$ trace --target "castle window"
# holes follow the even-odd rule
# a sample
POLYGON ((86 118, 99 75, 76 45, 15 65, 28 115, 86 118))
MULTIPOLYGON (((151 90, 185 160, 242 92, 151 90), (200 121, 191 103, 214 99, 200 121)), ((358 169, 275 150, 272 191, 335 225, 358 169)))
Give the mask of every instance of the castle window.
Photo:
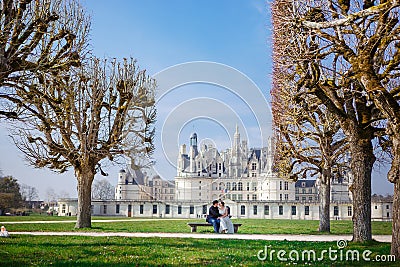
POLYGON ((157 214, 157 205, 153 205, 153 214, 157 214))
POLYGON ((246 210, 244 205, 241 205, 241 215, 245 215, 245 210, 246 210))
POLYGON ((219 183, 219 187, 218 190, 223 190, 224 189, 224 185, 221 181, 221 183, 219 183))
POLYGON ((203 205, 202 210, 202 214, 207 214, 207 205, 203 205))
POLYGON ((305 215, 309 215, 309 206, 305 206, 305 215))
POLYGON ((256 170, 257 168, 257 163, 252 163, 252 170, 256 170))
POLYGON ((247 191, 251 190, 250 189, 250 184, 251 183, 247 182, 247 191))
POLYGON ((255 182, 253 182, 252 185, 254 191, 258 190, 257 189, 257 183, 255 182))
POLYGON ((285 181, 284 184, 284 189, 287 190, 288 190, 288 185, 289 185, 287 181, 285 181))
POLYGON ((254 171, 252 174, 252 177, 256 177, 257 175, 254 171))
POLYGON ((257 205, 254 205, 253 208, 253 215, 257 215, 258 209, 257 205))
POLYGON ((116 204, 116 214, 119 214, 120 212, 120 205, 118 204, 116 204))
POLYGON ((280 181, 279 184, 279 190, 282 190, 282 181, 280 181))
POLYGON ((140 205, 139 209, 140 207, 139 213, 142 214, 144 213, 144 205, 142 205, 144 204, 140 205))
POLYGON ((266 205, 264 207, 264 215, 269 215, 269 207, 270 206, 266 205))
POLYGON ((352 206, 348 206, 348 216, 352 216, 352 206))
POLYGON ((281 202, 283 198, 282 199, 282 194, 279 195, 280 197, 281 202))
POLYGON ((222 170, 222 164, 220 162, 218 165, 218 169, 221 170, 222 170))
POLYGON ((338 206, 334 206, 334 216, 339 216, 339 207, 338 206))
POLYGON ((281 204, 279 207, 279 215, 283 215, 283 207, 281 204))
POLYGON ((107 205, 103 205, 103 214, 107 214, 107 205))
POLYGON ((239 182, 238 185, 238 190, 241 191, 243 190, 243 186, 242 182, 239 182))
POLYGON ((227 190, 231 190, 231 183, 229 182, 227 182, 226 187, 227 190))
POLYGON ((237 189, 236 182, 233 182, 232 185, 232 191, 236 191, 237 189))
POLYGON ((292 212, 292 215, 296 215, 296 206, 292 206, 291 208, 292 212))
POLYGON ((253 201, 257 200, 257 195, 255 194, 252 195, 252 200, 255 200, 253 201))
POLYGON ((180 204, 178 207, 178 214, 182 214, 182 207, 180 204))
POLYGON ((285 200, 288 200, 288 194, 285 194, 284 196, 285 200))
POLYGON ((170 214, 170 205, 167 204, 165 208, 165 214, 170 214))
POLYGON ((190 214, 194 214, 194 206, 190 206, 190 214))

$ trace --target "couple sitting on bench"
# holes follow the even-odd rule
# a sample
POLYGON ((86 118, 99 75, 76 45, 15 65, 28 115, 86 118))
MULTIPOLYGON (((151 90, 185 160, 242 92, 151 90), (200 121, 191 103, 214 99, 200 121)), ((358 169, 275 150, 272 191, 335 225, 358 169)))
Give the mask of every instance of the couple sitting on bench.
POLYGON ((230 216, 229 207, 225 207, 225 205, 223 201, 218 202, 218 200, 214 200, 211 207, 209 209, 209 214, 207 217, 207 222, 211 223, 213 225, 215 233, 229 233, 233 234, 234 233, 234 229, 231 219, 230 221, 230 216))

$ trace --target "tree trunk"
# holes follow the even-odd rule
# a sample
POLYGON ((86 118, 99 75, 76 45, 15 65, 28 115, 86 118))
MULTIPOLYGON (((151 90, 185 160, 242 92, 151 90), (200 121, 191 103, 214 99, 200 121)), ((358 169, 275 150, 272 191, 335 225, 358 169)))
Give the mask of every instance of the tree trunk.
POLYGON ((391 251, 391 255, 394 255, 396 259, 400 259, 400 206, 400 179, 397 179, 394 185, 394 192, 392 210, 392 236, 391 251))
POLYGON ((388 180, 394 184, 394 189, 392 211, 392 233, 391 254, 395 255, 396 259, 400 259, 400 134, 396 133, 392 137, 392 152, 394 157, 393 159, 391 168, 388 174, 388 180))
POLYGON ((330 175, 331 170, 329 167, 328 169, 324 169, 322 172, 321 182, 319 191, 320 195, 320 199, 319 216, 320 217, 319 224, 319 231, 322 232, 330 232, 330 183, 331 173, 330 175))
POLYGON ((75 228, 91 228, 91 188, 95 173, 93 168, 88 167, 75 170, 75 174, 78 181, 77 189, 78 193, 78 209, 77 220, 75 228))
POLYGON ((376 158, 373 153, 372 143, 370 138, 362 138, 358 136, 355 138, 350 138, 350 149, 352 157, 351 163, 351 167, 353 175, 353 183, 350 188, 353 196, 353 241, 358 242, 362 242, 372 240, 371 223, 371 176, 372 168, 376 158))

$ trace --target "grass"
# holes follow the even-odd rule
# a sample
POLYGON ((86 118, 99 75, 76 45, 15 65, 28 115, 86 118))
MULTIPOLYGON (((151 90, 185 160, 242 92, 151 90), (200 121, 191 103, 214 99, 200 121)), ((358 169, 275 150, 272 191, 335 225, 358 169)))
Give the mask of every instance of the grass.
MULTIPOLYGON (((0 266, 99 266, 253 266, 352 266, 399 266, 394 262, 387 262, 345 261, 345 253, 342 260, 331 261, 327 253, 321 260, 301 260, 301 252, 305 250, 314 250, 319 258, 322 250, 337 249, 336 242, 310 242, 246 240, 228 239, 204 239, 108 237, 58 236, 44 236, 12 235, 12 238, 0 238, 0 266), (280 250, 286 251, 286 258, 293 249, 300 252, 300 260, 283 262, 278 260, 277 253, 280 250), (269 253, 275 249, 272 259, 268 258, 264 261, 260 261, 257 257, 259 251, 265 251, 266 246, 269 253)), ((71 222, 61 222, 67 220, 76 220, 76 217, 38 216, 16 217, 0 217, 8 231, 78 231, 101 232, 170 232, 187 233, 191 231, 186 222, 203 221, 199 219, 175 220, 171 219, 155 220, 132 219, 128 221, 104 222, 92 222, 92 229, 74 229, 75 223, 71 222), (12 221, 58 221, 60 222, 19 224, 12 221)), ((239 229, 239 233, 254 234, 318 234, 318 221, 284 220, 235 219, 232 221, 244 224, 239 229)), ((347 247, 343 249, 344 253, 348 250, 357 250, 361 253, 367 249, 372 251, 371 260, 377 255, 390 255, 390 243, 370 242, 363 244, 349 242, 347 247)), ((352 221, 331 221, 332 234, 352 234, 352 221)), ((372 222, 373 234, 391 234, 391 222, 372 222)), ((125 217, 93 217, 92 220, 113 219, 129 219, 125 217)), ((211 227, 199 227, 199 234, 213 231, 211 227)))
MULTIPOLYGON (((203 222, 204 220, 195 219, 177 220, 169 219, 144 221, 140 219, 133 219, 129 221, 113 222, 92 222, 92 229, 74 229, 75 223, 70 222, 60 223, 48 223, 44 224, 40 223, 32 224, 15 224, 10 221, 4 223, 8 231, 80 231, 103 232, 167 232, 185 233, 190 232, 190 227, 186 226, 188 222, 203 222)), ((248 234, 322 234, 317 231, 319 222, 318 221, 292 220, 271 220, 249 219, 235 219, 232 221, 243 224, 239 229, 239 233, 248 234)), ((331 221, 331 234, 352 234, 352 221, 331 221)), ((374 235, 390 235, 392 227, 391 222, 378 222, 374 221, 372 224, 372 230, 374 235)), ((198 232, 213 232, 211 227, 199 227, 198 232)), ((109 217, 95 217, 92 219, 114 219, 109 217)), ((42 217, 42 220, 47 220, 47 218, 58 218, 53 216, 42 217)), ((13 218, 22 220, 26 217, 13 217, 13 218)), ((73 217, 60 217, 62 218, 77 219, 73 217)), ((10 217, 0 217, 0 222, 4 218, 10 217)), ((120 219, 127 219, 126 216, 120 219)))
MULTIPOLYGON (((44 236, 31 236, 23 235, 0 239, 0 266, 7 266, 79 266, 202 266, 206 265, 213 266, 285 266, 289 265, 304 266, 383 266, 399 266, 395 263, 385 262, 380 265, 376 262, 356 261, 346 261, 344 256, 342 262, 338 253, 338 261, 331 261, 327 254, 320 260, 308 260, 292 262, 282 262, 278 260, 276 253, 272 256, 272 260, 268 257, 265 261, 261 261, 256 257, 260 250, 264 251, 267 245, 269 250, 285 250, 287 258, 291 250, 297 250, 300 254, 304 250, 315 250, 318 258, 323 250, 337 249, 336 242, 307 242, 285 241, 274 241, 203 239, 139 238, 115 237, 87 237, 71 236, 67 237, 59 236, 48 237, 44 236)), ((390 250, 390 244, 386 243, 370 242, 365 244, 357 244, 349 243, 343 251, 358 249, 361 253, 367 249, 373 252, 369 257, 373 259, 376 255, 388 255, 390 250)), ((264 256, 263 252, 259 255, 264 256)))

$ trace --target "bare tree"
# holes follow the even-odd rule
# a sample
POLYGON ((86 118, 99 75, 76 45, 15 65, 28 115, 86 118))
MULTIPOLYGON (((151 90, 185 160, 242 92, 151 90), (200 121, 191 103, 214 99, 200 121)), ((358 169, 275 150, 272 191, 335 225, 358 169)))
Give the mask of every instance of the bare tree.
MULTIPOLYGON (((294 89, 290 88, 296 84, 289 79, 285 78, 275 85, 271 91, 272 97, 272 105, 274 124, 275 138, 277 146, 275 156, 275 165, 281 177, 288 177, 293 180, 310 177, 318 176, 320 205, 319 214, 320 220, 319 227, 319 231, 330 232, 330 194, 331 188, 330 184, 334 177, 333 174, 334 170, 342 170, 341 166, 344 162, 342 159, 347 146, 346 139, 336 119, 321 103, 317 98, 310 95, 303 94, 293 94, 294 89)), ((289 75, 281 72, 279 73, 275 72, 274 76, 289 75)))
MULTIPOLYGON (((338 120, 343 131, 347 137, 352 158, 351 167, 354 177, 354 181, 351 189, 353 196, 353 241, 363 241, 372 239, 371 226, 371 174, 373 165, 376 159, 371 141, 376 137, 382 135, 381 122, 383 118, 381 112, 374 106, 361 78, 356 72, 357 68, 369 61, 374 53, 370 54, 370 58, 365 57, 364 50, 369 43, 368 38, 379 19, 380 5, 372 7, 375 3, 371 1, 297 1, 282 0, 274 2, 274 59, 281 70, 288 67, 294 75, 294 79, 297 84, 295 93, 305 93, 315 95, 338 120), (328 30, 326 26, 329 20, 335 21, 328 30), (340 27, 340 22, 344 27, 340 27)), ((387 11, 394 7, 389 0, 384 6, 388 7, 387 11)))
POLYGON ((46 190, 45 197, 46 202, 51 203, 56 203, 58 199, 58 196, 54 189, 50 187, 49 186, 46 190))
POLYGON ((70 196, 70 195, 66 190, 62 190, 62 191, 58 193, 58 197, 61 198, 69 198, 70 196))
POLYGON ((93 182, 92 189, 92 199, 102 200, 106 200, 113 199, 114 197, 115 191, 114 193, 115 188, 114 187, 108 180, 104 179, 99 179, 101 180, 96 180, 93 182))
POLYGON ((18 117, 21 106, 16 101, 10 102, 6 100, 13 99, 20 93, 18 89, 21 83, 29 81, 36 73, 56 73, 67 70, 72 66, 79 66, 86 50, 89 29, 90 25, 88 16, 76 0, 45 0, 41 1, 25 0, 2 0, 0 4, 0 116, 4 116, 14 118, 18 117))
POLYGON ((36 200, 39 198, 38 191, 35 187, 24 184, 21 184, 20 188, 21 196, 22 194, 22 199, 25 201, 32 202, 30 201, 36 200))
POLYGON ((59 172, 63 172, 72 167, 78 182, 78 207, 77 228, 91 227, 91 188, 94 176, 99 170, 101 162, 107 159, 113 161, 117 160, 121 154, 136 159, 147 157, 153 150, 154 123, 156 114, 154 107, 155 81, 137 67, 136 61, 126 59, 122 62, 93 59, 77 70, 71 70, 68 75, 46 76, 34 83, 25 85, 24 92, 21 96, 26 108, 26 116, 32 115, 31 119, 25 120, 22 127, 15 126, 13 138, 19 149, 24 152, 29 163, 36 167, 46 167, 59 172))

